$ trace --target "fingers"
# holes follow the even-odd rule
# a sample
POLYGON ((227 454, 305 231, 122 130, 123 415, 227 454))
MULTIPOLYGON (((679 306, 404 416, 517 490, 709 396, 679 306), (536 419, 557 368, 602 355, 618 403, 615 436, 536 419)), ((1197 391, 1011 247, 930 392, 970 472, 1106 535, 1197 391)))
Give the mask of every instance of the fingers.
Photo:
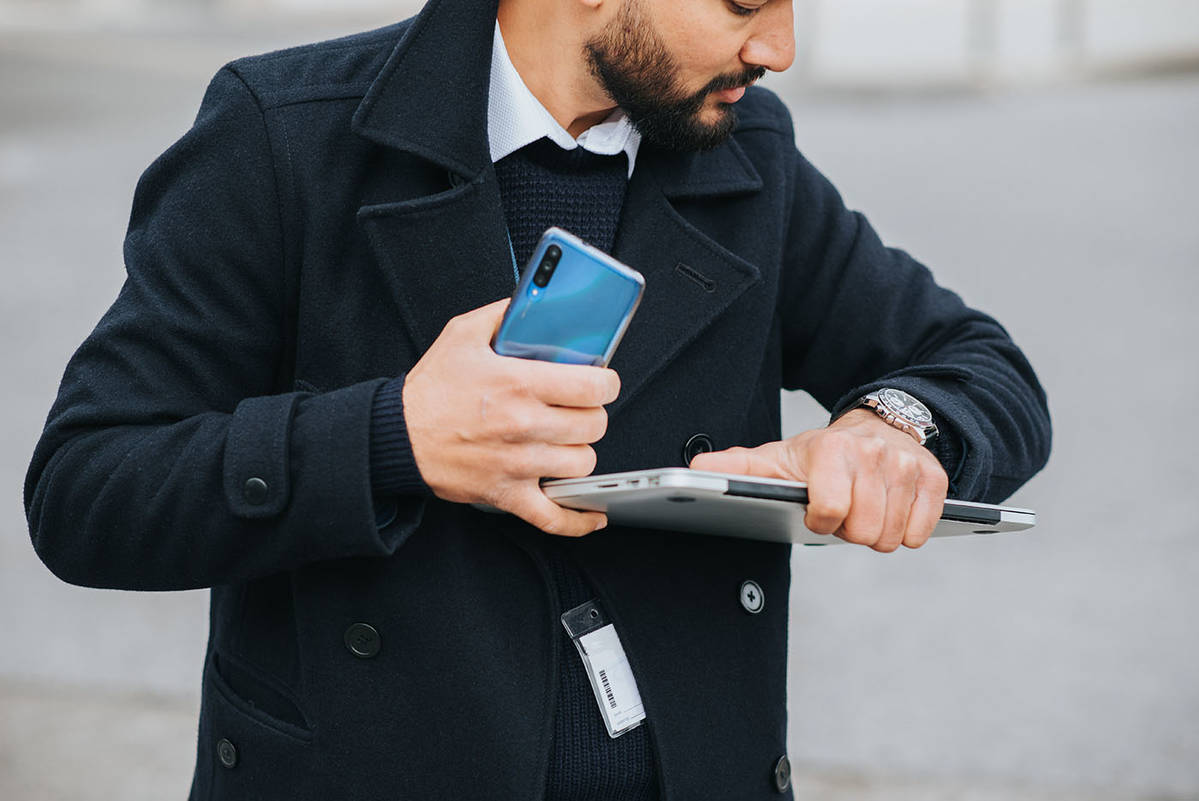
POLYGON ((916 497, 916 485, 919 474, 919 465, 916 456, 906 450, 893 450, 887 454, 883 475, 885 498, 885 511, 881 526, 881 534, 871 546, 876 551, 890 553, 897 549, 904 539, 913 504, 916 497))
POLYGON ((824 534, 834 533, 849 542, 864 545, 888 554, 903 545, 913 549, 924 544, 940 517, 948 484, 944 471, 933 455, 900 432, 876 425, 867 417, 863 426, 848 429, 808 432, 793 439, 799 444, 787 451, 796 459, 790 470, 807 474, 809 501, 805 524, 811 531, 824 534))
POLYGON ((619 375, 612 369, 585 365, 571 365, 498 356, 531 396, 548 405, 580 408, 595 407, 609 404, 616 400, 620 389, 619 375))
POLYGON ((599 441, 607 432, 608 414, 604 408, 580 409, 548 406, 529 398, 507 399, 500 397, 484 396, 480 401, 478 416, 481 436, 490 437, 501 443, 514 444, 539 442, 556 445, 592 444, 599 441))
POLYGON ((882 475, 872 472, 865 472, 854 475, 851 506, 838 534, 848 542, 874 547, 879 543, 885 533, 883 527, 886 517, 886 487, 882 475))
POLYGON ((782 450, 787 446, 783 442, 774 442, 750 449, 738 447, 725 450, 698 454, 691 461, 689 466, 693 469, 699 470, 795 480, 803 480, 803 478, 785 469, 788 460, 783 457, 782 450))
POLYGON ((902 541, 903 546, 910 548, 919 548, 925 543, 937 524, 942 513, 947 492, 948 479, 943 468, 938 464, 935 469, 923 474, 917 484, 916 493, 902 541))
POLYGON ((446 325, 447 330, 451 328, 459 329, 464 336, 475 336, 489 341, 497 329, 510 302, 510 298, 504 298, 452 318, 446 325))
POLYGON ((590 475, 595 468, 597 457, 594 449, 587 445, 574 445, 562 446, 539 443, 532 443, 518 450, 514 453, 508 466, 509 475, 519 481, 527 481, 535 483, 542 478, 577 478, 590 475))
POLYGON ((923 467, 918 456, 900 447, 883 453, 877 470, 859 472, 854 477, 851 507, 839 533, 847 541, 868 546, 879 552, 892 553, 903 543, 914 548, 923 545, 940 515, 940 506, 934 502, 935 493, 917 493, 923 467))
POLYGON ((606 525, 606 515, 565 509, 550 501, 539 488, 541 477, 586 477, 595 470, 596 454, 590 445, 605 436, 608 416, 603 407, 617 398, 621 384, 615 371, 591 366, 565 365, 501 357, 489 347, 509 302, 502 300, 452 318, 427 351, 406 375, 403 393, 404 413, 414 460, 424 480, 437 497, 456 503, 482 503, 514 514, 550 534, 579 537, 606 525))
POLYGON ((805 518, 805 527, 818 534, 833 534, 839 531, 849 514, 854 500, 854 476, 845 455, 830 447, 814 447, 809 451, 811 462, 808 466, 808 508, 805 518))
POLYGON ((449 342, 473 350, 473 358, 485 358, 486 370, 495 370, 498 379, 521 389, 527 394, 548 405, 585 408, 607 405, 615 400, 620 390, 619 376, 611 369, 585 365, 560 364, 535 360, 500 356, 490 349, 490 342, 510 301, 503 299, 454 317, 446 325, 443 335, 449 342))
POLYGON ((583 512, 566 509, 549 500, 537 486, 525 486, 511 497, 507 499, 506 509, 546 533, 558 536, 580 537, 607 526, 607 517, 601 512, 583 512))
POLYGON ((537 441, 555 445, 587 445, 600 441, 607 431, 608 419, 607 413, 603 408, 580 409, 553 407, 538 410, 538 414, 528 427, 522 430, 511 430, 506 439, 511 442, 537 441))

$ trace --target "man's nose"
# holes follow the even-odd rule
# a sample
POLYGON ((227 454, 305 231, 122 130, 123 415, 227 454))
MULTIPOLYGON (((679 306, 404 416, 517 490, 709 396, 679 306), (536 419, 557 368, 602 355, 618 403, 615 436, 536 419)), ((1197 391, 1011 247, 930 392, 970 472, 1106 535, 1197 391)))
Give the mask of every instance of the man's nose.
POLYGON ((756 20, 756 29, 743 46, 740 59, 750 66, 761 66, 772 71, 784 71, 793 63, 795 56, 795 43, 793 10, 791 0, 772 0, 763 7, 756 20))

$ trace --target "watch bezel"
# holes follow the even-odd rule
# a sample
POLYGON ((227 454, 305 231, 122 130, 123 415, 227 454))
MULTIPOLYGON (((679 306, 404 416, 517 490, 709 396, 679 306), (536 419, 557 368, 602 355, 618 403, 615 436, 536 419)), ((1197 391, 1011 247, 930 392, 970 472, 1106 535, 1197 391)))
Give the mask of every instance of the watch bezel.
POLYGON ((911 435, 920 445, 924 445, 940 432, 933 420, 931 410, 921 401, 905 391, 894 387, 882 387, 864 396, 857 406, 864 406, 873 410, 887 423, 911 435), (897 393, 910 400, 904 407, 917 406, 929 418, 927 423, 907 416, 901 410, 894 408, 886 402, 885 393, 897 393))

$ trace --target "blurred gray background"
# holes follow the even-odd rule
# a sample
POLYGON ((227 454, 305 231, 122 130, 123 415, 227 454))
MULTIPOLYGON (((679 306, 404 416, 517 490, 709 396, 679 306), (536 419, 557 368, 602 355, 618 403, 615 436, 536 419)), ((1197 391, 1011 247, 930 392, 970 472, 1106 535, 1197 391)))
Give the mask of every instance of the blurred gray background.
MULTIPOLYGON (((1195 512, 1199 254, 1199 1, 1187 0, 796 0, 800 56, 792 71, 767 81, 792 107, 800 146, 892 243, 910 250, 971 303, 999 317, 1027 352, 1051 395, 1056 447, 1050 466, 1011 501, 1038 509, 1041 525, 1029 534, 945 541, 888 556, 850 547, 796 550, 791 605, 790 732, 798 795, 803 801, 899 799, 1174 801, 1199 798, 1199 516, 1195 512)), ((191 123, 208 78, 229 58, 372 27, 410 15, 417 2, 276 0, 0 2, 0 488, 0 800, 184 798, 189 787, 206 627, 206 593, 141 594, 81 589, 62 584, 40 565, 29 546, 20 495, 23 473, 67 359, 115 296, 123 277, 121 243, 136 177, 191 123)), ((824 424, 825 413, 804 395, 783 398, 788 432, 824 424)))

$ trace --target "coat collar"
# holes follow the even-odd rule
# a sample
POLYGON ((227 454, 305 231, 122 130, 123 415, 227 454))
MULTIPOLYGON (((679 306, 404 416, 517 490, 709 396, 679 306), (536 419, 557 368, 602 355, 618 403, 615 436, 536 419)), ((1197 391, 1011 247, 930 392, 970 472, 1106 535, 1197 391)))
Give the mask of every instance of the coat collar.
MULTIPOLYGON (((487 105, 495 0, 432 0, 405 34, 354 116, 355 130, 374 140, 432 161, 450 172, 450 189, 429 195, 368 204, 357 215, 390 287, 390 295, 418 355, 426 351, 451 317, 511 294, 513 286, 502 201, 487 141, 487 105), (457 53, 459 64, 445 57, 457 53)), ((647 285, 642 304, 612 364, 622 376, 622 395, 608 410, 613 416, 761 279, 759 269, 691 223, 673 206, 673 201, 753 194, 764 183, 740 144, 732 140, 705 153, 669 153, 643 143, 625 200, 613 254, 643 272, 647 285)), ((395 189, 392 179, 376 174, 380 185, 367 196, 381 199, 395 189)))
MULTIPOLYGON (((488 104, 492 48, 498 0, 430 0, 406 31, 354 114, 353 129, 363 137, 413 153, 471 179, 479 175, 492 163, 487 138, 488 104)), ((762 188, 762 180, 736 141, 732 140, 710 152, 678 154, 656 152, 663 193, 672 198, 693 198, 750 193, 762 188)))
POLYGON ((359 134, 383 144, 409 151, 467 177, 476 176, 491 164, 487 138, 487 111, 492 39, 499 0, 430 0, 406 31, 354 114, 352 128, 359 134))

